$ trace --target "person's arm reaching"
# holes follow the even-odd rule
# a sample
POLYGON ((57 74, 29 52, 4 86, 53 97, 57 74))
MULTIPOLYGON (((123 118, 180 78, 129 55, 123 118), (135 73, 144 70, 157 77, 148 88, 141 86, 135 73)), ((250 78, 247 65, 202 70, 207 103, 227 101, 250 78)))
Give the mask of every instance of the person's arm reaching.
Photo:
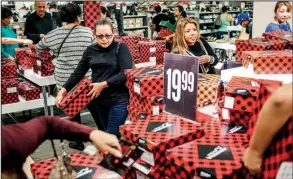
POLYGON ((293 105, 292 104, 292 83, 283 86, 276 90, 271 96, 265 103, 260 111, 252 137, 250 141, 249 146, 244 155, 243 159, 245 166, 249 169, 252 174, 258 173, 261 169, 263 155, 265 151, 271 142, 274 137, 278 132, 285 124, 289 120, 293 113, 292 110, 293 105))
POLYGON ((27 39, 20 39, 10 38, 2 37, 1 42, 1 44, 32 44, 33 42, 31 40, 27 39))
POLYGON ((214 66, 218 63, 218 59, 217 55, 216 55, 211 47, 208 43, 207 41, 202 38, 200 38, 203 43, 203 44, 205 47, 207 51, 209 58, 209 63, 213 66, 214 66))
POLYGON ((48 47, 46 36, 45 36, 37 43, 36 47, 37 51, 42 51, 48 48, 49 46, 48 47))
POLYGON ((2 137, 2 158, 4 158, 10 154, 10 153, 14 153, 25 158, 29 155, 43 142, 48 139, 55 139, 78 140, 87 141, 92 140, 96 144, 99 149, 105 150, 111 153, 111 150, 115 156, 120 156, 119 152, 109 149, 109 145, 120 150, 118 139, 114 136, 77 123, 66 120, 56 116, 42 116, 34 119, 25 123, 10 125, 2 127, 2 134, 4 134, 2 137))

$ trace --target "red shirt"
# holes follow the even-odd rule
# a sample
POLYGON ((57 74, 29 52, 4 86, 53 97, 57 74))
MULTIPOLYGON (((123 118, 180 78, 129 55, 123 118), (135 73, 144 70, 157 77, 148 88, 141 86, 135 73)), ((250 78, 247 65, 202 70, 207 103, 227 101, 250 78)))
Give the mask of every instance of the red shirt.
POLYGON ((23 165, 27 157, 43 142, 47 139, 55 139, 78 140, 89 141, 89 135, 94 129, 77 123, 66 120, 56 116, 41 116, 29 121, 25 123, 15 124, 9 125, 2 127, 2 146, 1 151, 2 167, 2 171, 11 172, 15 172, 24 174, 22 170, 23 165))

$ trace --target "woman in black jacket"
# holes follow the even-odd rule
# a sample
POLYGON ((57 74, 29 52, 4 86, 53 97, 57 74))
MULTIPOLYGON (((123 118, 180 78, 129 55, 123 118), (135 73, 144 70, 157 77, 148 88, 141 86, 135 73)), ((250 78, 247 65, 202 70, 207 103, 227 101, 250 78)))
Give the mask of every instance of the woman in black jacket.
POLYGON ((218 63, 218 59, 217 57, 210 46, 204 39, 200 37, 199 26, 199 24, 194 20, 190 18, 182 18, 177 22, 175 35, 173 40, 173 44, 172 51, 174 53, 193 56, 197 56, 200 57, 199 63, 200 65, 199 69, 201 74, 202 73, 209 73, 213 74, 215 73, 214 66, 218 63))
POLYGON ((120 135, 119 130, 119 126, 124 124, 128 114, 127 110, 127 106, 129 103, 129 95, 128 90, 125 84, 126 82, 126 77, 123 70, 132 68, 132 58, 129 49, 125 44, 114 41, 113 28, 112 22, 107 19, 100 19, 95 25, 94 34, 96 37, 96 44, 89 46, 85 51, 82 58, 77 67, 59 92, 56 98, 58 108, 61 101, 67 93, 69 91, 84 77, 90 67, 92 71, 92 84, 93 88, 88 95, 90 95, 96 104, 97 114, 99 119, 103 126, 105 131, 109 133, 114 134, 119 137, 120 135))

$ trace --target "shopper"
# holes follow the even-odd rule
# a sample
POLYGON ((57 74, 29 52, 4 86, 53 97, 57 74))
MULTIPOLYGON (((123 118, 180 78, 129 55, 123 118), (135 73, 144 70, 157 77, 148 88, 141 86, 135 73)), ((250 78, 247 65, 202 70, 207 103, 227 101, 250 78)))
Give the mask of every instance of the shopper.
POLYGON ((214 53, 212 49, 208 43, 202 38, 200 37, 199 26, 198 22, 197 22, 191 18, 183 18, 177 22, 176 30, 173 42, 172 52, 178 54, 194 56, 196 56, 200 57, 199 64, 200 62, 200 73, 209 73, 214 74, 215 72, 214 66, 218 63, 218 58, 214 53))
POLYGON ((106 132, 120 136, 119 129, 120 125, 124 124, 128 113, 127 110, 127 106, 129 102, 129 95, 128 90, 125 84, 126 78, 123 70, 132 68, 132 58, 128 47, 123 43, 119 43, 114 41, 112 22, 106 19, 99 19, 95 25, 94 33, 95 33, 97 44, 88 47, 85 51, 82 58, 77 67, 63 87, 59 92, 57 98, 57 108, 63 98, 84 76, 89 69, 92 69, 92 84, 93 88, 88 94, 93 100, 92 102, 96 104, 97 109, 96 110, 99 118, 95 120, 100 120, 106 132))
POLYGON ((187 16, 187 14, 183 7, 183 6, 178 5, 178 7, 177 5, 174 9, 174 15, 176 18, 177 22, 182 18, 186 18, 187 16))
POLYGON ((291 18, 292 12, 292 7, 291 2, 287 1, 280 1, 276 3, 274 11, 275 15, 273 22, 270 23, 266 28, 265 32, 269 32, 277 30, 282 30, 292 32, 292 31, 288 22, 287 21, 291 18))
MULTIPOLYGON (((55 55, 54 62, 54 73, 56 81, 58 92, 65 83, 76 68, 78 64, 81 59, 83 54, 87 47, 95 43, 94 36, 93 38, 92 30, 86 27, 80 26, 81 18, 81 7, 73 3, 69 3, 60 7, 60 12, 61 20, 67 24, 60 28, 54 30, 48 33, 36 46, 38 52, 49 49, 55 55)), ((80 150, 84 150, 84 145, 81 141, 69 142, 69 147, 80 150)), ((93 117, 95 118, 95 105, 91 103, 87 106, 93 117)), ((76 116, 70 120, 81 123, 81 117, 79 112, 76 116)), ((102 130, 103 130, 101 123, 97 123, 97 127, 102 130)), ((88 72, 86 76, 90 76, 90 72, 88 72)))
POLYGON ((110 14, 107 9, 106 7, 102 6, 100 6, 100 17, 103 18, 111 18, 110 14))
POLYGON ((161 5, 160 7, 159 5, 154 8, 156 14, 152 20, 151 37, 154 39, 156 39, 156 35, 159 33, 161 28, 160 23, 162 21, 169 21, 169 17, 166 14, 162 13, 161 12, 161 5))
POLYGON ((56 116, 42 116, 29 121, 24 123, 17 124, 13 124, 2 127, 2 141, 1 149, 2 169, 2 177, 11 178, 26 178, 25 174, 22 169, 24 163, 27 157, 43 142, 48 139, 59 139, 74 140, 78 139, 84 141, 91 141, 95 144, 98 149, 109 153, 117 157, 121 157, 121 147, 116 137, 110 134, 105 133, 101 131, 82 125, 62 119, 56 116))
POLYGON ((237 18, 236 25, 238 25, 242 26, 242 29, 239 36, 239 40, 248 40, 250 38, 250 34, 248 33, 250 33, 248 29, 249 23, 249 15, 246 13, 240 13, 237 18))
POLYGON ((26 20, 25 27, 24 35, 26 35, 28 39, 30 39, 34 41, 34 43, 38 43, 46 34, 52 30, 53 30, 53 23, 51 17, 51 15, 45 11, 46 7, 46 2, 44 1, 36 1, 34 7, 35 5, 35 12, 28 16, 26 20))
POLYGON ((292 96, 292 83, 283 86, 276 90, 271 96, 265 103, 260 112, 252 137, 250 141, 249 146, 244 154, 243 160, 244 164, 249 170, 252 174, 256 174, 260 172, 262 167, 263 161, 263 156, 267 148, 270 144, 274 137, 278 132, 285 125, 288 120, 292 120, 292 96))
POLYGON ((233 25, 233 19, 232 15, 228 14, 228 8, 227 6, 223 6, 221 10, 223 12, 216 18, 221 21, 221 24, 218 30, 217 35, 217 39, 222 39, 222 36, 228 34, 227 27, 231 25, 233 25))
MULTIPOLYGON (((11 18, 13 14, 11 10, 9 8, 1 6, 1 32, 2 38, 12 38, 16 39, 17 37, 17 36, 14 31, 10 26, 11 18)), ((19 47, 17 42, 16 44, 11 44, 1 45, 1 57, 7 58, 14 59, 15 55, 14 49, 19 47)))

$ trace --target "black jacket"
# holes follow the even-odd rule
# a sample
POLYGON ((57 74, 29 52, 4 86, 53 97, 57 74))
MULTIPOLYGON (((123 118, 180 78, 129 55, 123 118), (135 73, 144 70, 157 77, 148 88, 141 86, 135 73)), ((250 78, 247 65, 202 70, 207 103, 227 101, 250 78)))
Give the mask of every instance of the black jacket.
POLYGON ((132 58, 128 47, 126 44, 113 41, 113 42, 109 47, 105 48, 102 47, 97 44, 90 46, 86 49, 80 62, 75 70, 63 87, 68 91, 70 91, 85 75, 90 67, 92 71, 92 79, 93 83, 107 81, 109 87, 105 88, 97 98, 98 101, 107 104, 112 104, 118 102, 122 100, 129 100, 129 94, 128 89, 126 86, 126 77, 123 70, 132 68, 132 58))

